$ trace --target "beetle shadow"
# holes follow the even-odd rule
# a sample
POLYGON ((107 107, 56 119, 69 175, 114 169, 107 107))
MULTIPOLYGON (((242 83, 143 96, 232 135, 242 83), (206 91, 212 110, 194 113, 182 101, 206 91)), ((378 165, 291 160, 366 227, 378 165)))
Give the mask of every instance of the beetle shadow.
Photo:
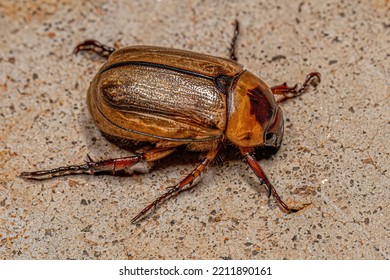
MULTIPOLYGON (((87 149, 91 154, 93 159, 105 160, 110 159, 116 156, 104 156, 101 154, 107 154, 107 151, 115 151, 116 155, 120 154, 121 155, 116 157, 120 157, 135 155, 136 151, 144 147, 150 146, 149 142, 137 142, 116 138, 105 134, 99 131, 88 111, 86 109, 79 113, 78 120, 82 136, 87 149)), ((136 169, 130 172, 126 171, 118 171, 113 175, 110 171, 106 172, 99 172, 99 175, 107 175, 125 177, 130 177, 134 174, 138 174, 151 173, 160 170, 165 170, 172 166, 190 166, 194 168, 201 162, 201 154, 193 152, 186 151, 184 147, 178 147, 176 151, 164 158, 156 161, 152 165, 151 171, 139 171, 136 169)))

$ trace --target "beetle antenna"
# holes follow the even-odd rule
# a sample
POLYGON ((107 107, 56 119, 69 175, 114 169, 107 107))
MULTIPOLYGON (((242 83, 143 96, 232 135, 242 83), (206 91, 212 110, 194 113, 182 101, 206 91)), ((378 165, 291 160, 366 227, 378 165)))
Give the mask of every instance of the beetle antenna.
POLYGON ((232 40, 231 45, 229 50, 230 58, 231 59, 235 61, 237 61, 237 58, 235 52, 237 40, 239 33, 239 23, 237 19, 236 19, 234 24, 235 26, 235 27, 232 40))

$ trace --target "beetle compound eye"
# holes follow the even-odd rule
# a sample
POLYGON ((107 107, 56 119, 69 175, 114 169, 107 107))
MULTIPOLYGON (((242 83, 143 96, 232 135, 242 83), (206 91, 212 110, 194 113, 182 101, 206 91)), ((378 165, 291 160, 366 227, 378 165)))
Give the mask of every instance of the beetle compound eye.
POLYGON ((279 149, 279 148, 281 144, 281 138, 279 134, 277 133, 271 132, 267 132, 265 136, 265 138, 264 143, 266 147, 273 147, 277 149, 279 149))
POLYGON ((266 142, 274 142, 276 139, 276 134, 272 133, 267 133, 265 137, 266 142))

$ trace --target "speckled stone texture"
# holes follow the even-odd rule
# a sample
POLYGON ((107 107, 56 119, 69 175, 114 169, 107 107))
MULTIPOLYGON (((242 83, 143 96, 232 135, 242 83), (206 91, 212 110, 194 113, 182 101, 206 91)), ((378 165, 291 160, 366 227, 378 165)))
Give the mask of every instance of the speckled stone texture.
POLYGON ((298 1, 103 1, 20 1, 2 0, 0 4, 0 133, 0 258, 5 259, 339 259, 390 259, 389 223, 390 182, 389 178, 390 114, 390 2, 383 0, 342 1, 338 0, 298 1), (131 218, 149 202, 189 172, 198 163, 196 155, 188 158, 173 157, 160 163, 151 173, 129 177, 97 176, 73 176, 38 182, 18 178, 20 172, 83 162, 88 154, 95 159, 125 156, 128 152, 118 148, 103 138, 95 126, 86 107, 85 96, 90 81, 104 60, 92 54, 72 55, 73 48, 83 40, 93 38, 117 47, 140 44, 181 48, 219 56, 227 56, 235 19, 239 19, 241 27, 237 50, 238 61, 272 86, 287 81, 290 85, 304 81, 306 73, 320 71, 324 80, 316 89, 312 88, 304 95, 282 105, 286 120, 284 142, 279 152, 271 158, 259 161, 278 191, 287 202, 313 203, 310 207, 296 214, 283 214, 272 201, 268 202, 265 192, 248 166, 239 158, 211 166, 196 188, 168 201, 147 219, 137 225, 130 224, 131 218))

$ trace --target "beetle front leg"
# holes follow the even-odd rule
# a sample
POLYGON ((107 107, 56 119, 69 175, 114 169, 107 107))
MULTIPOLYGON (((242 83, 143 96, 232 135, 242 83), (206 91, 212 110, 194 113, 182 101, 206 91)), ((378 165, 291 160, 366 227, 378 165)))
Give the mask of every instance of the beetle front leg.
POLYGON ((22 172, 20 176, 27 179, 43 180, 55 177, 78 174, 83 174, 94 175, 100 173, 110 173, 114 175, 119 171, 123 171, 133 166, 140 161, 144 161, 148 162, 157 160, 167 156, 173 152, 176 148, 156 148, 140 154, 133 156, 104 160, 98 161, 94 161, 88 156, 89 161, 84 164, 79 165, 75 165, 65 166, 47 170, 36 171, 32 172, 22 172))
POLYGON ((168 199, 192 188, 195 186, 194 181, 199 178, 201 174, 205 169, 209 163, 213 161, 217 155, 219 151, 218 147, 217 149, 208 152, 207 156, 199 166, 194 169, 194 170, 175 186, 169 187, 169 190, 147 206, 132 219, 131 222, 134 223, 138 220, 153 208, 156 208, 158 204, 168 199))
POLYGON ((299 89, 297 84, 293 87, 288 87, 286 83, 277 86, 271 87, 271 90, 274 95, 283 95, 283 97, 277 101, 277 103, 281 103, 287 100, 288 99, 294 98, 301 95, 302 94, 306 91, 307 87, 313 80, 315 78, 318 80, 317 83, 320 83, 321 79, 321 77, 320 73, 316 72, 312 72, 307 75, 305 80, 301 87, 299 89))
POLYGON ((92 51, 101 56, 105 58, 108 58, 115 50, 115 48, 105 45, 95 40, 87 40, 82 43, 78 44, 74 50, 75 55, 81 51, 92 51))
POLYGON ((268 179, 261 167, 256 160, 254 156, 254 149, 252 148, 240 148, 240 150, 246 161, 259 179, 266 189, 268 193, 268 197, 273 196, 282 210, 287 213, 294 213, 304 208, 305 207, 299 208, 290 208, 281 198, 278 194, 276 190, 268 179))

